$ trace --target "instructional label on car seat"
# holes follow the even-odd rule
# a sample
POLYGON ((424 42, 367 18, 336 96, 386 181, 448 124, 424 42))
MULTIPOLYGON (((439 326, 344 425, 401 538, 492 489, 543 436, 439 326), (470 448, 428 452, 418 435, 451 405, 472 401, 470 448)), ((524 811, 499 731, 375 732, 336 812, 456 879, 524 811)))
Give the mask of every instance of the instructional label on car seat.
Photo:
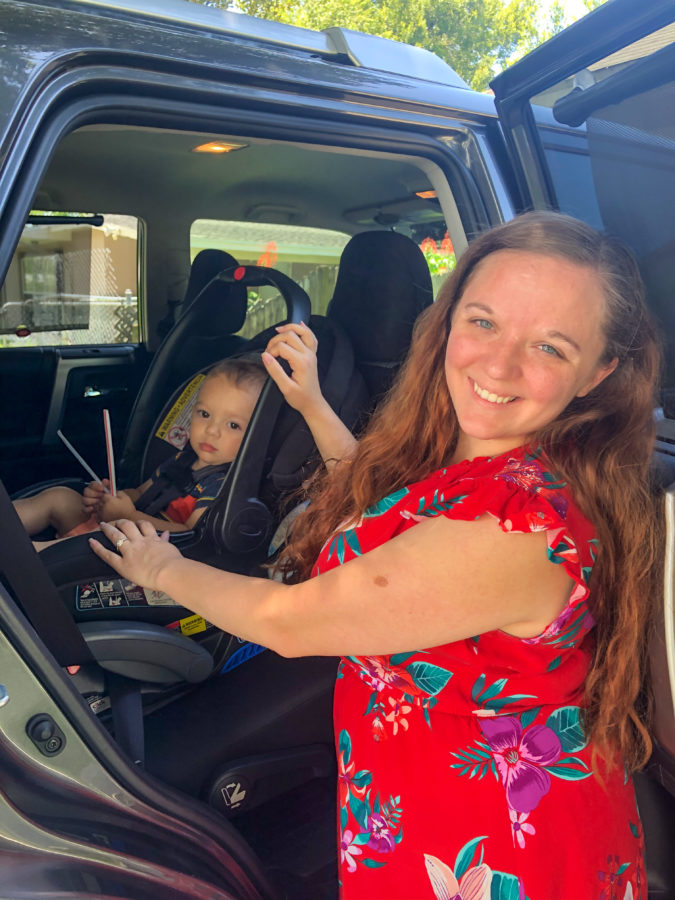
POLYGON ((80 611, 88 611, 96 609, 106 610, 114 608, 120 608, 146 606, 172 606, 176 605, 174 600, 164 593, 146 589, 125 579, 110 579, 81 584, 76 586, 76 608, 80 611))
POLYGON ((182 633, 187 636, 206 631, 207 627, 207 623, 205 619, 198 615, 193 615, 180 620, 179 621, 179 626, 182 633))
POLYGON ((159 439, 163 440, 180 450, 184 448, 188 440, 192 411, 198 390, 206 376, 201 374, 194 377, 179 396, 160 425, 155 435, 159 439))

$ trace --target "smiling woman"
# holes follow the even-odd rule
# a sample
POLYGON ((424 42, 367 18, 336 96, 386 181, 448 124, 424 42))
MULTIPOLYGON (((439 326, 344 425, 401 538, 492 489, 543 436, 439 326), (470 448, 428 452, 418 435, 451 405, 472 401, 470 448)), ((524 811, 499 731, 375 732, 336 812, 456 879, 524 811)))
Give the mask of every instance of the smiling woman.
POLYGON ((592 268, 526 251, 504 250, 488 256, 472 274, 455 309, 445 357, 446 379, 461 431, 455 455, 458 459, 493 454, 527 443, 536 432, 558 416, 575 397, 585 396, 616 368, 617 358, 604 362, 605 340, 603 333, 604 306, 602 281, 592 268))
MULTIPOLYGON (((281 565, 287 583, 241 577, 186 560, 148 525, 123 521, 102 527, 121 555, 91 543, 98 554, 128 579, 161 590, 227 630, 288 655, 341 654, 334 709, 339 771, 341 879, 343 900, 457 896, 471 884, 476 896, 487 896, 491 885, 504 885, 503 895, 592 900, 606 860, 620 859, 621 879, 634 892, 643 878, 642 840, 631 780, 623 773, 644 763, 650 745, 638 696, 644 673, 643 643, 654 584, 654 524, 646 483, 653 429, 652 404, 660 353, 644 305, 637 267, 627 250, 580 223, 553 213, 525 215, 474 240, 436 301, 421 317, 401 376, 357 445, 342 441, 343 427, 333 422, 343 459, 314 484, 309 509, 298 518, 281 565), (549 878, 551 858, 556 860, 556 884, 549 878)), ((267 359, 266 367, 287 398, 311 421, 330 421, 304 366, 314 344, 304 334, 275 338, 269 349, 292 364, 290 379, 267 359)))

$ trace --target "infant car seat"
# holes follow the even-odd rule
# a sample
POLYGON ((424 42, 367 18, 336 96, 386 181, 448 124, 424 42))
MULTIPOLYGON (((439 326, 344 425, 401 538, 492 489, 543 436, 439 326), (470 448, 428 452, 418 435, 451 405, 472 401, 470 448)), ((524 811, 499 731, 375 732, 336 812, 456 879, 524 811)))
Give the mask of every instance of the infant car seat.
POLYGON ((148 435, 168 396, 198 369, 210 366, 219 360, 240 350, 246 340, 234 334, 244 325, 247 306, 247 292, 245 286, 236 281, 228 282, 216 277, 220 271, 236 267, 237 261, 229 254, 220 250, 207 249, 199 252, 192 263, 188 285, 180 316, 156 351, 133 406, 118 467, 121 484, 141 484, 141 463, 148 435))
MULTIPOLYGON (((298 414, 287 406, 275 385, 268 380, 261 393, 239 453, 228 472, 220 494, 200 520, 194 532, 178 533, 171 537, 186 556, 246 574, 267 557, 269 539, 280 517, 279 498, 289 490, 299 486, 307 471, 306 464, 314 446, 309 431, 298 414)), ((47 548, 40 555, 66 604, 79 622, 145 621, 163 626, 189 616, 187 612, 136 586, 121 585, 119 579, 89 551, 86 535, 47 548)), ((325 321, 316 323, 320 333, 319 372, 326 396, 349 426, 353 423, 368 402, 361 379, 354 371, 352 351, 340 328, 325 321)), ((310 319, 309 299, 299 286, 277 271, 255 267, 234 267, 220 274, 218 279, 246 284, 274 284, 286 297, 290 319, 310 319)), ((142 477, 146 477, 164 456, 175 453, 175 448, 157 435, 166 433, 166 409, 160 416, 144 454, 142 477)), ((275 331, 271 329, 242 346, 245 352, 263 349, 275 331)), ((195 378, 175 392, 170 405, 177 401, 182 408, 186 394, 191 391, 195 378)), ((219 637, 219 663, 223 663, 233 639, 225 642, 219 637)), ((195 628, 200 634, 204 627, 195 628)))

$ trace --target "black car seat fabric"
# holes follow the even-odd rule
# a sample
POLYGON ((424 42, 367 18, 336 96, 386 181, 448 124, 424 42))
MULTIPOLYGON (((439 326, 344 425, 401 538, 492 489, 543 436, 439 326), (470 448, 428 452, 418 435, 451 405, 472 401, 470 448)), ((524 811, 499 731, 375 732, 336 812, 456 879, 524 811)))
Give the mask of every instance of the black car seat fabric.
POLYGON ((434 301, 429 267, 420 249, 410 238, 395 232, 375 231, 356 234, 346 245, 341 258, 334 294, 327 311, 327 317, 341 325, 350 339, 354 350, 356 366, 365 378, 372 399, 375 403, 388 389, 409 347, 414 323, 420 313, 434 301))
POLYGON ((233 334, 241 329, 246 318, 247 300, 247 288, 239 283, 225 282, 214 278, 220 271, 237 266, 237 261, 229 254, 220 250, 203 250, 196 256, 192 265, 187 289, 180 316, 159 347, 151 363, 132 409, 118 469, 121 483, 136 484, 141 482, 141 466, 148 435, 168 396, 194 372, 238 351, 246 343, 244 338, 233 334))

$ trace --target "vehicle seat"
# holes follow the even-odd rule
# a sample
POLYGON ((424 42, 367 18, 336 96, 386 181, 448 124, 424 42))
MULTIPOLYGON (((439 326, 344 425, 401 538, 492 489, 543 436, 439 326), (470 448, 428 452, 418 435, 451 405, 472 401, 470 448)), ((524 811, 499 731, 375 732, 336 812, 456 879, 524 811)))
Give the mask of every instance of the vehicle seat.
POLYGON ((118 467, 120 482, 128 484, 141 483, 141 464, 148 436, 168 396, 194 373, 240 350, 246 343, 245 339, 234 334, 244 325, 247 307, 247 289, 236 282, 225 282, 214 278, 219 272, 237 266, 237 261, 229 254, 221 250, 207 249, 198 253, 192 264, 187 289, 179 317, 156 351, 133 406, 118 467))
MULTIPOLYGON (((236 817, 237 824, 254 847, 273 841, 279 848, 280 868, 293 866, 292 859, 310 860, 291 896, 315 896, 322 876, 328 879, 327 897, 337 877, 334 870, 335 772, 332 726, 332 698, 337 660, 332 658, 283 659, 271 651, 256 653, 255 645, 241 643, 217 676, 170 705, 153 711, 146 719, 146 757, 148 770, 160 779, 204 799, 227 817, 236 817), (289 808, 301 815, 302 822, 289 815, 289 808)), ((357 234, 348 244, 341 260, 334 296, 325 317, 313 316, 309 324, 319 336, 324 323, 338 323, 350 335, 360 371, 368 384, 368 409, 372 408, 391 382, 409 346, 415 319, 432 301, 432 287, 427 265, 419 248, 409 238, 390 232, 357 234)))
POLYGON ((341 325, 351 340, 354 350, 357 367, 364 377, 370 393, 373 407, 388 389, 409 348, 414 323, 421 312, 434 301, 430 272, 424 256, 414 241, 404 235, 390 231, 361 232, 350 239, 342 254, 334 293, 327 310, 327 317, 341 325))

